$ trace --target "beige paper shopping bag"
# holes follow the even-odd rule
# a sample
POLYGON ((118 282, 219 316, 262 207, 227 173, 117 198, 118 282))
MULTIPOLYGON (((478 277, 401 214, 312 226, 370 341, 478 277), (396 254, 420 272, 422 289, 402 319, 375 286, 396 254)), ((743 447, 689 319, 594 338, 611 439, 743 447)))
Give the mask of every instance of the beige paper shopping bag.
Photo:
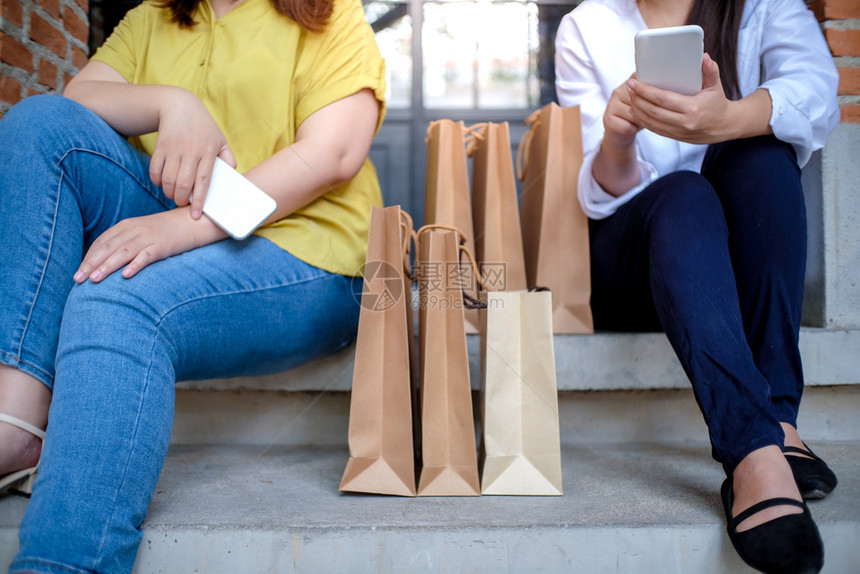
POLYGON ((480 494, 467 345, 463 317, 463 275, 459 259, 460 252, 465 246, 461 235, 455 231, 436 229, 431 224, 418 232, 418 256, 415 269, 419 287, 419 337, 422 444, 422 464, 417 492, 419 496, 474 496, 480 494))
POLYGON ((527 285, 519 210, 508 123, 478 123, 469 129, 473 137, 467 147, 467 152, 472 159, 472 205, 475 239, 475 255, 488 290, 508 291, 525 289, 527 285))
POLYGON ((492 292, 488 294, 482 342, 485 361, 482 391, 482 416, 483 424, 481 494, 514 495, 562 495, 559 417, 552 328, 551 324, 552 306, 551 293, 547 291, 513 292, 492 292))
POLYGON ((553 302, 553 327, 555 333, 593 333, 593 322, 590 304, 591 289, 588 220, 581 208, 577 196, 577 181, 583 158, 579 106, 562 108, 553 102, 533 113, 525 122, 530 128, 521 141, 518 153, 519 178, 524 182, 521 203, 522 232, 528 284, 546 286, 551 290, 553 302))
MULTIPOLYGON (((426 146, 425 196, 424 213, 425 224, 441 224, 453 226, 459 230, 465 241, 465 247, 470 253, 475 254, 472 214, 466 148, 467 140, 471 137, 463 122, 457 122, 447 119, 441 119, 429 123, 425 142, 426 146)), ((467 333, 477 333, 479 321, 477 310, 466 310, 465 315, 467 333)))
POLYGON ((409 496, 415 496, 415 462, 413 438, 412 393, 410 348, 412 337, 412 325, 409 319, 411 302, 404 250, 411 232, 411 222, 405 223, 399 206, 372 209, 359 321, 350 407, 348 439, 350 455, 339 490, 409 496))

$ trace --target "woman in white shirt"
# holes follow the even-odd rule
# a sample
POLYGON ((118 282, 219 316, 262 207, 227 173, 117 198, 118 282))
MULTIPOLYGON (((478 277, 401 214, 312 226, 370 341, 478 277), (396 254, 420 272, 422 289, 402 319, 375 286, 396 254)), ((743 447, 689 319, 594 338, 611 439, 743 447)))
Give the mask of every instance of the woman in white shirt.
POLYGON ((581 106, 585 157, 579 180, 579 201, 591 219, 592 305, 597 328, 612 330, 665 330, 688 375, 708 426, 714 456, 728 474, 722 492, 731 542, 746 563, 764 572, 818 572, 824 563, 822 541, 802 499, 826 496, 836 485, 836 475, 802 442, 795 425, 804 382, 798 344, 806 250, 806 221, 799 170, 822 145, 840 118, 836 101, 837 73, 817 22, 802 0, 587 0, 561 21, 556 42, 557 93, 562 106, 581 106), (640 29, 698 23, 706 31, 702 90, 692 97, 665 91, 635 81, 633 37, 640 29))

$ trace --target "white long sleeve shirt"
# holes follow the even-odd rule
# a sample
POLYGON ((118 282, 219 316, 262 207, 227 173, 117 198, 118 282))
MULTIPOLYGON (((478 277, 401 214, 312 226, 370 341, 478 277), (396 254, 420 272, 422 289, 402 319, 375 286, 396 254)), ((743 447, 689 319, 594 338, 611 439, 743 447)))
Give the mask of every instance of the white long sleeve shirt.
MULTIPOLYGON (((642 129, 637 135, 635 143, 640 175, 639 184, 617 198, 602 189, 592 176, 592 165, 604 135, 603 115, 612 92, 626 81, 635 70, 634 35, 647 27, 634 0, 587 0, 561 20, 556 39, 556 87, 560 106, 579 105, 582 115, 584 160, 579 179, 579 200, 586 214, 595 220, 608 217, 656 178, 678 170, 700 171, 707 146, 684 143, 642 129)), ((838 74, 816 18, 802 0, 746 0, 738 37, 738 76, 741 95, 745 96, 760 88, 768 90, 772 103, 770 124, 775 137, 793 145, 800 167, 808 161, 812 152, 823 147, 827 137, 839 121, 839 111, 836 101, 838 74)))

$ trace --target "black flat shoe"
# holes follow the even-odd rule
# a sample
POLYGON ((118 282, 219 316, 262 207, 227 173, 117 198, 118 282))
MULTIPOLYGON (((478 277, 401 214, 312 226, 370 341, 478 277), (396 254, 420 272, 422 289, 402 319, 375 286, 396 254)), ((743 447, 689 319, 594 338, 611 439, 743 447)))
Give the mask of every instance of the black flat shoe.
POLYGON ((836 476, 824 461, 810 450, 804 443, 805 450, 800 448, 789 446, 784 447, 783 450, 801 494, 804 499, 820 499, 825 497, 836 487, 838 482, 836 476), (812 457, 797 456, 789 455, 789 452, 812 457))
POLYGON ((733 494, 731 476, 722 485, 721 493, 726 515, 728 536, 738 554, 745 563, 755 569, 768 574, 817 574, 823 568, 824 552, 822 539, 805 503, 789 498, 777 498, 765 500, 754 505, 733 518, 732 514, 733 494), (783 505, 795 506, 803 509, 803 513, 786 515, 741 532, 737 532, 737 526, 746 519, 765 509, 783 505))

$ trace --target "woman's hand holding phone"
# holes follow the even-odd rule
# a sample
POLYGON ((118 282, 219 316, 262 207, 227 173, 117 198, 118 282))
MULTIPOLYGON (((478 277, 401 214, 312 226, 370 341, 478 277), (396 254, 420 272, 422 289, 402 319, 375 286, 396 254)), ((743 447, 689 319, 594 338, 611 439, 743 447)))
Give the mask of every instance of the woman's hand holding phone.
POLYGON ((768 91, 760 88, 739 100, 729 100, 723 89, 718 65, 706 52, 701 60, 702 89, 691 96, 651 86, 637 79, 628 80, 627 84, 633 121, 645 129, 676 140, 694 144, 708 144, 772 133, 770 122, 772 103, 768 91))
POLYGON ((736 128, 730 108, 732 103, 725 95, 720 78, 718 65, 705 53, 702 62, 702 90, 694 95, 685 95, 651 86, 634 79, 628 81, 626 87, 629 93, 633 121, 652 132, 677 140, 697 144, 708 144, 727 140, 736 137, 732 131, 736 128))
POLYGON ((196 96, 183 90, 178 90, 172 100, 159 111, 158 137, 150 164, 150 176, 154 184, 161 186, 166 196, 174 200, 178 207, 182 207, 191 203, 191 215, 194 220, 200 218, 211 179, 215 158, 219 157, 232 167, 236 168, 236 161, 223 134, 205 106, 196 96))

